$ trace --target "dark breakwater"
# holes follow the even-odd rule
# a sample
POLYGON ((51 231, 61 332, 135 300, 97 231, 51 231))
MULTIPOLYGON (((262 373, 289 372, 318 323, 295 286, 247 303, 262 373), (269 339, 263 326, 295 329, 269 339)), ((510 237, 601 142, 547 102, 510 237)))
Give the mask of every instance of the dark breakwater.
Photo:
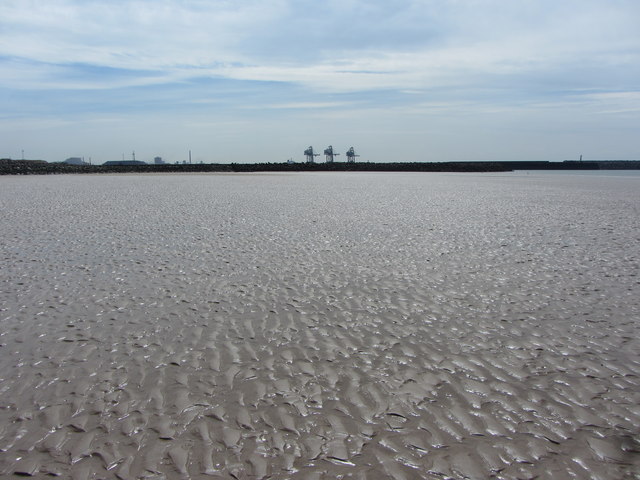
POLYGON ((63 163, 51 163, 35 160, 19 160, 1 159, 0 164, 0 175, 57 174, 137 173, 195 173, 218 172, 224 173, 245 172, 307 172, 311 171, 326 172, 332 171, 343 172, 348 171, 371 172, 499 172, 518 170, 581 170, 640 169, 640 161, 618 161, 614 160, 596 161, 565 161, 561 162, 533 161, 462 162, 398 162, 376 163, 365 162, 345 163, 240 163, 223 164, 219 163, 177 164, 142 164, 112 163, 108 165, 74 165, 63 163))

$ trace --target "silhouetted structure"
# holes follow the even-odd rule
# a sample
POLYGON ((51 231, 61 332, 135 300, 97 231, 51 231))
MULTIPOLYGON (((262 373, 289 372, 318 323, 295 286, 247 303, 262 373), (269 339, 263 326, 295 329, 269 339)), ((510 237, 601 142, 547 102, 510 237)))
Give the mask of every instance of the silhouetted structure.
POLYGON ((348 163, 353 163, 355 162, 355 158, 360 156, 361 155, 357 155, 354 150, 354 147, 350 147, 350 149, 346 152, 347 160, 348 163))
POLYGON ((68 157, 64 162, 64 163, 72 165, 87 165, 89 164, 85 162, 83 158, 79 157, 68 157))
POLYGON ((334 157, 340 155, 339 153, 335 153, 334 154, 332 145, 329 145, 323 152, 326 158, 326 163, 333 163, 334 161, 334 157))
POLYGON ((307 163, 314 163, 314 158, 315 156, 319 156, 319 154, 314 153, 313 147, 309 146, 304 152, 304 154, 306 158, 307 163))
POLYGON ((147 165, 145 162, 136 160, 119 160, 117 161, 110 161, 104 162, 103 166, 123 166, 142 165, 147 165))

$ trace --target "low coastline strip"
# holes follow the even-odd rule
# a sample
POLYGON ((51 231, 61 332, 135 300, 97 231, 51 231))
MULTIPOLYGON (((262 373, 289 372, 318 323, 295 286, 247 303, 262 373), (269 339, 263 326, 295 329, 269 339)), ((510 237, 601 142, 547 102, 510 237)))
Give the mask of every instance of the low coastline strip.
POLYGON ((22 160, 0 159, 0 175, 57 174, 137 173, 203 173, 212 172, 231 173, 254 172, 328 172, 332 171, 341 172, 355 171, 362 172, 502 172, 519 170, 640 170, 640 161, 621 161, 615 160, 550 162, 546 161, 446 162, 397 162, 375 163, 369 162, 337 163, 245 163, 151 164, 130 164, 126 162, 111 162, 107 165, 74 165, 63 163, 52 163, 36 160, 22 160))

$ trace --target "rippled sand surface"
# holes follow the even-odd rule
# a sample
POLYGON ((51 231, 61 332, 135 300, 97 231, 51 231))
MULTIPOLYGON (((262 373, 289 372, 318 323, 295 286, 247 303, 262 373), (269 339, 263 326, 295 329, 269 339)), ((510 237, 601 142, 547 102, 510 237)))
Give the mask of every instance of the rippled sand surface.
POLYGON ((76 176, 0 177, 0 475, 89 479, 203 479, 207 478, 508 479, 631 479, 640 476, 640 178, 533 174, 467 175, 425 174, 298 174, 288 175, 76 176))

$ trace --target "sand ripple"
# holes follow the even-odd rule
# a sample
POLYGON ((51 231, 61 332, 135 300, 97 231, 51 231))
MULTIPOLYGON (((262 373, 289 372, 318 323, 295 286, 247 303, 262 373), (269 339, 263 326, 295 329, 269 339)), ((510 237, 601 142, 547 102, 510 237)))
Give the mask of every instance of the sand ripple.
POLYGON ((0 474, 38 477, 143 479, 164 478, 370 478, 374 479, 475 478, 636 478, 640 473, 640 345, 638 326, 640 307, 640 178, 499 175, 303 174, 299 175, 69 176, 0 179, 3 210, 0 233, 0 474))

